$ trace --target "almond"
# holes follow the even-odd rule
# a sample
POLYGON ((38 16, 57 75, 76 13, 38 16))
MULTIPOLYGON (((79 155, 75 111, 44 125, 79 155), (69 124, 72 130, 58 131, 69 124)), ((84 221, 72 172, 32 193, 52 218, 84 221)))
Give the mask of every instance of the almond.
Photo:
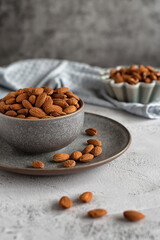
POLYGON ((13 110, 19 110, 23 108, 22 104, 12 104, 14 105, 10 105, 10 109, 13 110))
POLYGON ((63 99, 67 96, 62 93, 53 93, 53 99, 56 98, 57 98, 63 99))
POLYGON ((72 207, 72 202, 70 198, 66 196, 64 196, 60 199, 59 204, 60 206, 64 208, 68 208, 72 207))
POLYGON ((54 104, 53 103, 53 102, 52 98, 49 96, 47 96, 45 101, 43 105, 43 109, 44 109, 50 105, 54 104))
POLYGON ((107 213, 108 212, 104 209, 93 209, 95 210, 90 210, 88 213, 88 215, 92 218, 97 218, 105 216, 107 213))
POLYGON ((154 72, 154 69, 150 66, 149 65, 145 67, 151 72, 154 72))
POLYGON ((31 95, 29 98, 29 102, 33 105, 35 104, 36 100, 36 96, 35 95, 31 95))
POLYGON ((43 163, 40 161, 36 160, 32 162, 32 166, 35 168, 39 168, 43 169, 44 167, 44 163, 43 163))
POLYGON ((16 100, 15 98, 11 98, 7 100, 6 99, 6 104, 9 105, 9 104, 13 104, 17 101, 16 100))
POLYGON ((27 100, 23 100, 22 103, 23 106, 27 109, 31 109, 33 107, 31 103, 27 100))
POLYGON ((61 116, 61 113, 59 112, 54 111, 50 114, 54 117, 58 117, 61 116))
POLYGON ((81 194, 79 198, 81 202, 83 202, 87 203, 91 201, 93 196, 94 195, 90 192, 83 192, 85 193, 81 194))
POLYGON ((75 105, 78 110, 80 107, 80 105, 78 103, 75 105))
POLYGON ((54 111, 50 114, 54 117, 56 117, 66 115, 66 113, 64 112, 58 112, 54 111))
POLYGON ((97 134, 97 132, 96 128, 88 128, 90 129, 86 129, 85 131, 88 135, 92 136, 97 134))
POLYGON ((36 107, 32 107, 29 111, 29 112, 33 117, 42 118, 47 115, 46 114, 42 109, 36 107))
POLYGON ((77 163, 73 160, 66 160, 64 163, 64 167, 70 168, 68 167, 74 167, 76 164, 77 163))
POLYGON ((35 107, 39 107, 40 108, 44 103, 46 99, 47 95, 46 93, 43 93, 39 95, 38 96, 36 100, 35 107))
POLYGON ((95 146, 91 152, 91 155, 92 153, 95 157, 101 154, 102 152, 102 148, 100 146, 96 146, 96 148, 95 146))
POLYGON ((153 81, 149 78, 146 78, 145 81, 145 83, 151 83, 153 81))
POLYGON ((15 98, 17 95, 17 93, 15 92, 11 92, 3 98, 2 101, 5 101, 11 98, 15 98))
POLYGON ((28 113, 28 109, 21 109, 16 112, 21 115, 22 114, 23 115, 27 115, 28 113))
POLYGON ((48 87, 44 86, 43 88, 45 93, 47 93, 47 95, 52 95, 54 91, 51 87, 48 87))
POLYGON ((43 119, 48 118, 53 118, 53 116, 47 116, 49 115, 45 116, 44 115, 43 119))
POLYGON ((76 111, 77 109, 74 105, 70 105, 70 106, 64 109, 64 111, 66 114, 70 114, 76 111))
POLYGON ((70 157, 70 155, 66 153, 58 153, 53 156, 53 160, 56 162, 60 162, 68 160, 70 157))
POLYGON ((17 115, 17 114, 14 110, 10 110, 5 113, 8 117, 9 116, 16 117, 17 115))
POLYGON ((69 99, 68 98, 67 103, 70 105, 75 105, 76 106, 78 102, 79 101, 75 98, 73 97, 69 99))
POLYGON ((86 142, 88 142, 88 144, 93 144, 95 146, 102 146, 101 140, 100 142, 98 139, 90 139, 86 142))
POLYGON ((24 100, 28 99, 28 94, 27 93, 23 93, 19 95, 16 97, 16 102, 20 103, 24 100))
POLYGON ((71 159, 76 160, 76 161, 80 159, 79 158, 83 155, 82 154, 80 151, 76 151, 71 154, 71 159))
POLYGON ((23 93, 24 93, 24 89, 20 89, 16 91, 17 95, 19 95, 23 93))
POLYGON ((57 88, 56 91, 58 93, 65 93, 70 89, 66 87, 60 87, 62 88, 57 88))
POLYGON ((79 158, 80 163, 81 162, 86 162, 84 163, 90 162, 93 158, 94 156, 91 154, 88 153, 83 155, 79 158))
POLYGON ((138 221, 144 218, 146 218, 144 217, 146 216, 141 213, 136 211, 130 210, 126 211, 123 213, 123 214, 126 219, 133 222, 138 221))
POLYGON ((114 69, 110 71, 110 78, 114 78, 115 74, 116 76, 117 70, 118 69, 114 69))
POLYGON ((39 119, 39 118, 31 116, 27 117, 27 119, 39 119))
POLYGON ((94 145, 93 144, 89 144, 83 151, 83 154, 90 153, 94 147, 94 145))
POLYGON ((25 115, 19 114, 21 115, 17 115, 17 118, 25 118, 25 115))
POLYGON ((120 73, 117 72, 114 78, 116 83, 120 83, 125 81, 124 80, 120 73))
POLYGON ((53 102, 54 104, 59 106, 63 108, 65 108, 69 106, 67 102, 63 99, 54 99, 53 102))
POLYGON ((4 113, 5 111, 5 104, 2 100, 0 103, 0 113, 4 113))
POLYGON ((36 87, 38 88, 33 88, 32 93, 34 95, 39 95, 43 93, 44 91, 44 89, 42 88, 40 88, 36 87))
POLYGON ((73 98, 72 97, 78 100, 80 100, 80 98, 76 95, 72 93, 74 92, 71 91, 69 91, 65 93, 69 98, 73 98))
POLYGON ((6 111, 10 110, 10 106, 12 105, 6 105, 4 106, 5 110, 6 111))
POLYGON ((44 111, 48 114, 49 114, 55 111, 56 112, 61 113, 62 112, 62 108, 60 106, 56 105, 49 105, 44 107, 44 111))

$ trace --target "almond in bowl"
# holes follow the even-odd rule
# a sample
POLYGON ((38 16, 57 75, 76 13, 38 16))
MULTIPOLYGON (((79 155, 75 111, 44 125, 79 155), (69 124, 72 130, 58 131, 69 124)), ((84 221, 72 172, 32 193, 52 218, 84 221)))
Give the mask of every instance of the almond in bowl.
POLYGON ((160 72, 152 67, 150 66, 139 65, 139 66, 135 65, 131 65, 130 67, 119 66, 113 69, 108 70, 102 77, 104 83, 106 87, 106 90, 109 96, 116 99, 117 100, 123 102, 129 102, 147 104, 151 102, 153 102, 160 101, 160 72))
POLYGON ((66 87, 54 89, 47 87, 42 87, 40 88, 30 88, 20 89, 15 92, 11 92, 0 101, 0 135, 11 145, 25 152, 38 153, 50 152, 61 149, 71 143, 79 134, 82 129, 84 120, 84 104, 81 99, 66 87))

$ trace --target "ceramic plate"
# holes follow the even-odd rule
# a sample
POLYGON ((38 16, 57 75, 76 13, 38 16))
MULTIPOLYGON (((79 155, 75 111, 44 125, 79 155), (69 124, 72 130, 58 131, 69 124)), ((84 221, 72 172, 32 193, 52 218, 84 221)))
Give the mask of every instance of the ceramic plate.
POLYGON ((27 154, 16 150, 9 145, 0 137, 0 169, 5 170, 12 172, 29 175, 59 175, 75 173, 94 168, 107 163, 113 160, 125 152, 129 146, 131 141, 131 137, 129 132, 124 126, 117 122, 111 119, 102 116, 89 113, 85 113, 85 120, 83 130, 76 140, 66 147, 60 150, 53 152, 42 154, 27 154), (101 155, 94 158, 91 162, 87 163, 77 163, 76 167, 70 168, 64 168, 62 163, 54 163, 52 158, 55 153, 64 152, 71 154, 73 151, 77 150, 81 151, 85 148, 88 138, 97 138, 103 143, 102 147, 103 151, 101 155), (92 127, 98 129, 98 135, 91 137, 85 134, 85 129, 92 127), (36 169, 32 168, 32 161, 37 160, 42 161, 45 165, 45 169, 36 169))

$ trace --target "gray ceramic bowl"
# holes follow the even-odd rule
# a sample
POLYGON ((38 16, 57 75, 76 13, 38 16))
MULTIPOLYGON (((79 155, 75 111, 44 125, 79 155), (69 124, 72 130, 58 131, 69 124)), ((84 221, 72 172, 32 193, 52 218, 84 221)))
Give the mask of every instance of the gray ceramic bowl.
POLYGON ((82 129, 84 121, 84 104, 82 100, 80 100, 80 108, 74 113, 59 117, 51 119, 23 119, 11 117, 5 115, 0 113, 0 136, 4 138, 10 145, 16 148, 25 152, 34 153, 40 153, 49 152, 53 151, 58 150, 70 144, 79 134, 82 129))

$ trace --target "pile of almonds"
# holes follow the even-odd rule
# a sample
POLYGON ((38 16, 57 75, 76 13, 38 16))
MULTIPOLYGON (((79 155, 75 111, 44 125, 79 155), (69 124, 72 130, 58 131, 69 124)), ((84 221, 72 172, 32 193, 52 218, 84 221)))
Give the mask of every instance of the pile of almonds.
POLYGON ((115 69, 111 70, 110 74, 110 78, 115 80, 115 83, 119 83, 126 82, 131 85, 134 85, 140 82, 150 83, 154 80, 160 81, 160 72, 155 71, 151 66, 138 65, 140 66, 138 67, 135 65, 131 65, 129 68, 123 67, 119 70, 115 69))
MULTIPOLYGON (((145 215, 137 211, 129 210, 123 212, 123 216, 124 216, 126 220, 133 222, 136 222, 146 217, 145 216, 145 215)), ((105 209, 97 208, 99 209, 95 209, 88 211, 88 216, 92 218, 99 218, 104 216, 108 213, 107 212, 105 209)), ((59 204, 60 206, 65 209, 71 208, 73 204, 72 200, 69 197, 65 196, 64 196, 60 199, 59 204)), ((79 200, 84 203, 88 203, 92 201, 93 196, 92 192, 84 192, 79 196, 79 200)))
POLYGON ((11 92, 0 101, 0 112, 8 116, 27 119, 36 119, 51 118, 61 116, 72 113, 76 111, 80 108, 79 102, 80 98, 76 95, 66 87, 58 88, 54 90, 50 87, 43 87, 35 88, 29 87, 31 88, 20 89, 15 92, 11 92))

